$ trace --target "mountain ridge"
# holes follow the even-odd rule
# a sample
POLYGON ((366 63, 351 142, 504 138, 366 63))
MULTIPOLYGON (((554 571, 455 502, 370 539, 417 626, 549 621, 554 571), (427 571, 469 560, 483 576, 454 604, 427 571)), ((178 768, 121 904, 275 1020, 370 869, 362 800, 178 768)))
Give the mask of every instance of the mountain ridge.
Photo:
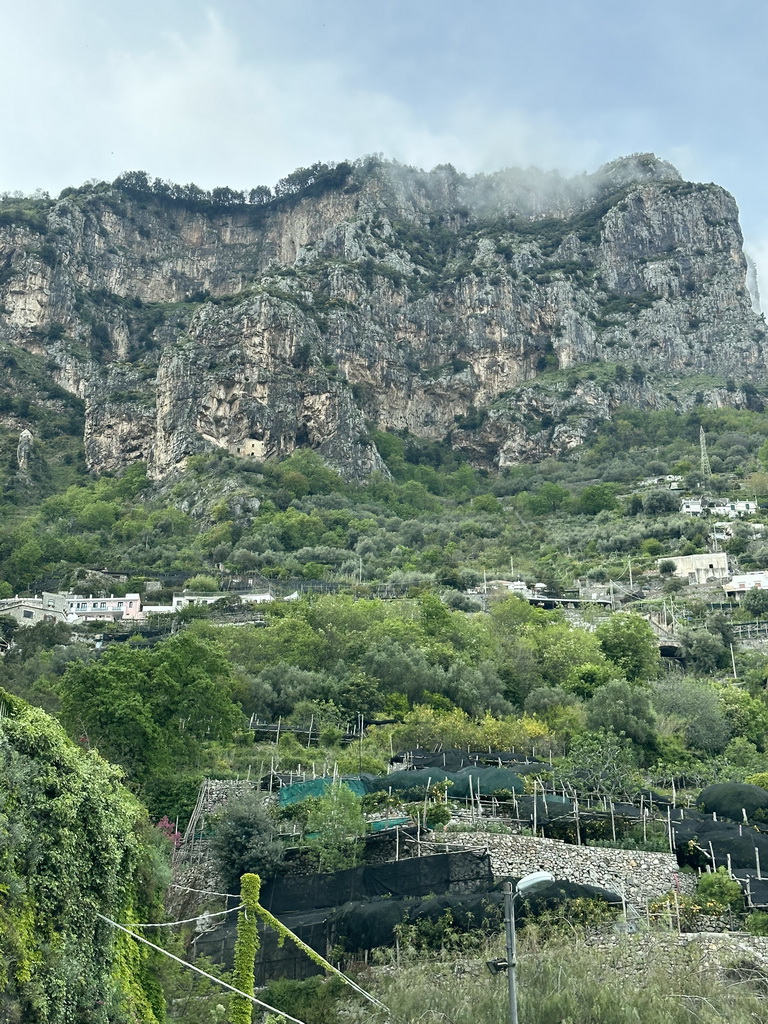
POLYGON ((373 427, 448 442, 487 469, 572 451, 621 404, 688 409, 691 400, 672 381, 707 373, 713 382, 695 396, 708 405, 749 405, 750 395, 733 380, 750 385, 766 374, 765 323, 752 307, 736 203, 720 186, 684 182, 671 164, 637 153, 576 178, 516 169, 469 177, 447 165, 425 172, 378 160, 299 169, 274 188, 241 193, 154 182, 141 172, 65 192, 56 200, 8 199, 0 205, 0 345, 8 351, 20 348, 39 360, 54 384, 85 402, 85 460, 94 471, 112 470, 142 459, 158 479, 208 447, 269 459, 308 445, 358 480, 385 467, 369 435, 373 427), (589 379, 590 369, 609 363, 632 370, 606 386, 589 379), (572 373, 564 385, 546 386, 554 371, 572 373))

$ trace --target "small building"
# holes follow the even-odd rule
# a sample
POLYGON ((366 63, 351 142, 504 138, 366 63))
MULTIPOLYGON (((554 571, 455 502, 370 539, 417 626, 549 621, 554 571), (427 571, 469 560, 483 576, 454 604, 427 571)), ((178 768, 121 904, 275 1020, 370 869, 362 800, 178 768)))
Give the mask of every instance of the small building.
POLYGON ((707 514, 708 510, 707 506, 703 499, 699 497, 688 497, 681 500, 680 511, 682 514, 696 516, 707 514))
POLYGON ((113 621, 130 620, 139 620, 143 618, 141 598, 138 592, 118 597, 111 595, 107 597, 82 596, 70 594, 64 595, 67 605, 67 621, 73 623, 109 620, 113 621))
POLYGON ((223 592, 196 594, 184 592, 173 596, 171 611, 177 612, 191 605, 210 605, 223 600, 231 600, 238 597, 240 602, 258 604, 274 601, 274 596, 268 592, 253 593, 223 592))
POLYGON ((683 480, 682 475, 667 474, 660 476, 647 478, 640 481, 639 487, 665 487, 671 490, 680 490, 683 480))
POLYGON ((723 589, 728 597, 740 600, 744 593, 752 589, 768 589, 768 571, 754 571, 746 573, 734 575, 731 580, 723 585, 723 589))
POLYGON ((678 578, 687 580, 691 584, 702 584, 710 582, 723 580, 729 578, 728 555, 724 552, 717 552, 662 558, 657 560, 657 565, 667 561, 673 562, 675 566, 673 575, 678 578))
POLYGON ((229 452, 234 455, 261 460, 265 457, 266 448, 266 444, 264 440, 255 438, 245 438, 238 441, 229 443, 229 452))
POLYGON ((709 510, 711 514, 722 516, 732 519, 739 518, 756 514, 758 510, 757 500, 733 499, 725 501, 719 500, 712 503, 709 510))
POLYGON ((66 602, 66 595, 43 592, 42 596, 28 597, 17 597, 0 600, 0 615, 8 616, 16 620, 20 626, 31 626, 41 622, 65 623, 67 619, 66 602))

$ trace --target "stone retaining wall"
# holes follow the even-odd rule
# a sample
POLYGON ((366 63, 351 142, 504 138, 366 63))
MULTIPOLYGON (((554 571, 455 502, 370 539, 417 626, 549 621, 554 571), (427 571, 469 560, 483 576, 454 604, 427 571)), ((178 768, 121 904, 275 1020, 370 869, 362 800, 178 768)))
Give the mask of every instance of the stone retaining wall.
MULTIPOLYGON (((445 832, 445 839, 434 844, 438 851, 447 848, 485 848, 490 853, 493 875, 518 877, 539 869, 550 871, 556 878, 605 888, 624 896, 629 903, 644 910, 646 903, 672 890, 692 894, 696 884, 696 875, 681 873, 675 857, 671 854, 646 852, 571 845, 558 840, 536 838, 528 836, 477 831, 464 833, 445 832)), ((431 843, 422 843, 422 847, 432 847, 431 843)))
POLYGON ((666 969, 671 973, 681 967, 694 972, 701 970, 721 972, 740 963, 748 962, 762 972, 768 972, 768 938, 754 936, 743 933, 701 933, 681 934, 653 930, 630 935, 595 935, 586 939, 586 943, 596 950, 606 972, 616 972, 629 983, 641 983, 649 968, 666 969))

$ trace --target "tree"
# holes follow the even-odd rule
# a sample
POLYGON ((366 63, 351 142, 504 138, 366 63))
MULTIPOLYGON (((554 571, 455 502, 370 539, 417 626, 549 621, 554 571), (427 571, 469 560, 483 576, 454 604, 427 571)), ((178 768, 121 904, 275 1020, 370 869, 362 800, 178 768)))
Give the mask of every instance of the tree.
POLYGON ((219 592, 220 587, 216 579, 209 575, 200 574, 190 577, 186 582, 185 589, 190 592, 205 593, 214 593, 219 592))
POLYGON ((214 832, 211 842, 211 850, 217 869, 228 892, 236 892, 241 874, 254 872, 265 878, 271 877, 279 870, 284 854, 284 844, 277 839, 275 822, 263 797, 253 794, 228 802, 220 813, 214 816, 211 823, 214 832))
POLYGON ((680 502, 676 494, 669 490, 652 490, 643 498, 643 511, 649 515, 669 514, 678 511, 680 502))
POLYGON ((716 691, 710 683, 672 676, 652 686, 653 704, 666 733, 681 734, 689 746, 709 754, 716 754, 723 751, 731 735, 731 730, 725 711, 716 691))
POLYGON ((723 710, 733 735, 743 737, 756 745, 759 750, 764 751, 768 745, 768 707, 762 698, 755 697, 734 685, 727 684, 717 687, 718 702, 723 710))
POLYGON ((574 507, 575 513, 594 516, 600 511, 613 509, 617 506, 616 489, 614 484, 603 483, 585 487, 579 494, 574 507))
MULTIPOLYGON (((80 662, 69 665, 61 681, 62 718, 69 731, 88 745, 97 746, 106 757, 124 766, 135 783, 142 787, 158 776, 182 772, 204 739, 230 738, 243 719, 241 708, 234 703, 231 668, 220 646, 186 631, 150 649, 138 649, 123 645, 110 647, 100 659, 86 664, 80 662)), ((167 808, 152 808, 161 815, 167 808)))
POLYGON ((615 613, 595 631, 602 651, 622 672, 629 681, 648 679, 657 674, 660 662, 659 650, 654 632, 648 622, 640 616, 632 613, 615 613))
POLYGON ((702 674, 711 674, 718 670, 727 666, 729 659, 729 653, 721 641, 705 629, 681 631, 680 638, 681 654, 687 669, 702 674))
POLYGON ((645 688, 632 685, 625 680, 614 680, 597 690, 587 708, 587 722, 590 729, 614 732, 618 736, 624 736, 642 746, 650 743, 654 736, 655 718, 649 693, 645 688))
POLYGON ((759 588, 754 588, 747 591, 744 595, 741 602, 742 607, 750 614, 756 618, 764 616, 768 613, 768 590, 764 590, 759 588))
POLYGON ((0 615, 0 640, 10 642, 19 627, 18 623, 12 616, 6 615, 0 615))
POLYGON ((321 871, 332 871, 354 865, 355 858, 356 840, 366 832, 366 824, 362 809, 362 800, 348 786, 336 781, 324 795, 313 800, 307 816, 307 827, 309 832, 317 833, 312 842, 319 855, 319 866, 321 871))
POLYGON ((561 768, 561 775, 564 782, 578 791, 610 796, 631 792, 637 779, 637 765, 629 744, 612 733, 598 733, 576 737, 573 741, 570 751, 561 768))

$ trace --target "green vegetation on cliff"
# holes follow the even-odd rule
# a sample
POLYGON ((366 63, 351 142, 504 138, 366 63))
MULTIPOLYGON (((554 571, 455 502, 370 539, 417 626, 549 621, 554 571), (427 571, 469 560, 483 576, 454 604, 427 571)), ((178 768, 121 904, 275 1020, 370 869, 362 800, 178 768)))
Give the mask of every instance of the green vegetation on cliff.
POLYGON ((167 879, 162 837, 150 826, 145 810, 120 782, 121 772, 95 753, 80 749, 47 714, 0 690, 0 992, 0 1016, 11 1024, 123 1024, 154 1024, 165 1019, 164 1002, 151 961, 146 952, 97 917, 98 913, 121 922, 144 920, 162 910, 162 889, 167 879))

